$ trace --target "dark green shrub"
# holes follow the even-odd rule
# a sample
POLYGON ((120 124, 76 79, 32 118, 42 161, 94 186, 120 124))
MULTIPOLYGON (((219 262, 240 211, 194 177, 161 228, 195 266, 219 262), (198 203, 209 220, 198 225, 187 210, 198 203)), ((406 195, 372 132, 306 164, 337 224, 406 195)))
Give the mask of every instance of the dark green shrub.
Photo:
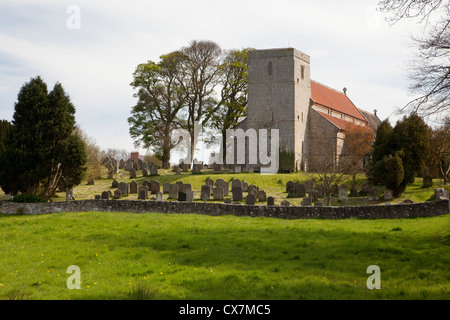
POLYGON ((45 199, 39 194, 22 193, 13 197, 12 202, 21 203, 32 203, 45 202, 45 199))

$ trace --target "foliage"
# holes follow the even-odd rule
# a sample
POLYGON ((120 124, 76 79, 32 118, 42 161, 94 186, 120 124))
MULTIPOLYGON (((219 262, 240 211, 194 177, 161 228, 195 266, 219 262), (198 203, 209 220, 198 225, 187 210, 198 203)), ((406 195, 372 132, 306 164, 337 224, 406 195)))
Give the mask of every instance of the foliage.
POLYGON ((13 202, 20 203, 34 203, 45 202, 45 199, 40 194, 20 193, 22 194, 15 195, 12 199, 11 201, 13 202))
POLYGON ((444 185, 447 185, 450 173, 450 117, 446 117, 445 121, 443 125, 436 128, 431 129, 429 134, 430 138, 430 151, 429 166, 435 166, 439 168, 442 177, 444 181, 444 185))
POLYGON ((402 182, 404 178, 404 168, 402 162, 402 158, 396 152, 395 155, 386 155, 383 159, 376 162, 371 170, 371 183, 375 185, 385 185, 387 189, 391 189, 393 191, 393 195, 397 197, 405 191, 407 185, 403 185, 402 182))
POLYGON ((60 83, 56 83, 52 91, 48 92, 46 83, 39 77, 31 79, 28 83, 24 84, 19 92, 12 123, 12 127, 8 133, 8 143, 5 150, 0 154, 0 184, 3 190, 14 195, 19 192, 32 194, 39 193, 47 200, 55 194, 57 187, 70 188, 80 180, 82 176, 85 159, 83 147, 72 135, 75 124, 75 108, 60 83))

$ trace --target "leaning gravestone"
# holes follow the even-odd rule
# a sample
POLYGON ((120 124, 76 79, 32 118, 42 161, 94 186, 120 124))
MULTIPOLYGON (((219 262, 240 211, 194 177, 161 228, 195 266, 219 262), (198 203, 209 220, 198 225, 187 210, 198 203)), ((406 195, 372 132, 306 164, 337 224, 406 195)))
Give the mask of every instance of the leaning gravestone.
POLYGON ((138 185, 136 181, 131 181, 129 185, 130 185, 130 194, 134 194, 138 192, 138 185))
POLYGON ((258 197, 257 197, 259 202, 266 202, 266 192, 262 190, 259 190, 258 193, 258 197))

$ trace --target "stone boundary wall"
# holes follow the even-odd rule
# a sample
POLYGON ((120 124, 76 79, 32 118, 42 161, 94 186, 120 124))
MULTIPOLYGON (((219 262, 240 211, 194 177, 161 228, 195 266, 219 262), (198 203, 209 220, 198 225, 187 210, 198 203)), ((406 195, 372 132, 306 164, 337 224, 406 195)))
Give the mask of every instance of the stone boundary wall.
POLYGON ((449 213, 449 200, 442 200, 430 202, 408 204, 380 205, 358 207, 354 206, 340 207, 300 207, 294 206, 286 207, 278 206, 231 204, 192 202, 164 201, 122 200, 78 200, 78 201, 35 203, 16 203, 5 201, 0 202, 0 213, 7 214, 29 214, 33 215, 66 212, 85 212, 89 211, 147 213, 151 212, 162 213, 197 214, 201 214, 214 216, 227 215, 258 217, 268 217, 286 219, 345 219, 349 218, 368 219, 391 219, 425 217, 444 215, 449 213))

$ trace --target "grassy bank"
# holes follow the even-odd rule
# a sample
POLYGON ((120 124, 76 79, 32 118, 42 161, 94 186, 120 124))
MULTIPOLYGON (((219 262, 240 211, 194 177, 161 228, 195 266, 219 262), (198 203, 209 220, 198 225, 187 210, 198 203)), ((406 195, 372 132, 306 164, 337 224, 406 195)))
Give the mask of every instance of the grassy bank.
POLYGON ((167 299, 448 299, 450 295, 449 253, 450 237, 450 216, 399 220, 283 220, 226 216, 220 217, 168 214, 89 213, 67 213, 36 216, 0 216, 0 299, 126 299, 130 298, 167 299), (368 265, 378 265, 381 270, 381 290, 369 290, 366 285, 368 265), (66 271, 70 265, 79 265, 81 272, 81 290, 67 290, 66 282, 69 276, 66 271))

